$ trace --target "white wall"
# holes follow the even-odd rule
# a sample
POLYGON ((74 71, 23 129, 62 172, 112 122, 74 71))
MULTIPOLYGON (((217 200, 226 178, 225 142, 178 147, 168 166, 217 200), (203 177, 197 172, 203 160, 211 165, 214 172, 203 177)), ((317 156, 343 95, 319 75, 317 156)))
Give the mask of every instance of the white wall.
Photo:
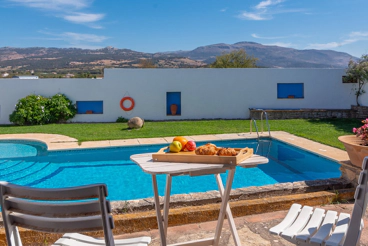
MULTIPOLYGON (((114 122, 120 116, 127 118, 138 116, 145 119, 154 120, 199 119, 225 118, 229 119, 242 118, 249 118, 249 108, 309 108, 332 109, 349 109, 351 104, 355 104, 355 96, 351 89, 353 84, 342 84, 342 77, 345 73, 343 69, 259 69, 105 69, 105 79, 42 79, 34 80, 0 79, 0 125, 9 123, 8 117, 19 99, 33 93, 45 96, 51 96, 59 92, 67 95, 73 102, 103 100, 103 114, 81 114, 72 119, 73 122, 114 122), (304 99, 277 99, 277 83, 304 83, 304 99), (166 92, 181 92, 181 116, 166 116, 166 92), (126 112, 121 109, 119 103, 124 96, 131 96, 135 101, 135 106, 132 111, 126 112)), ((363 100, 368 101, 366 96, 363 100)))

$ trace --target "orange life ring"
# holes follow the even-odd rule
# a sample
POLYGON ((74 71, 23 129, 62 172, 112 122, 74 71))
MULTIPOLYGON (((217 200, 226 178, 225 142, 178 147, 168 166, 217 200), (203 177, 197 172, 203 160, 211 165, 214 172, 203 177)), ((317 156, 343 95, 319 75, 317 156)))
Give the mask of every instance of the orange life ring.
POLYGON ((130 97, 125 97, 121 99, 120 103, 120 107, 125 111, 129 111, 133 109, 135 105, 135 104, 134 100, 130 97), (124 101, 125 101, 128 100, 131 102, 131 106, 127 108, 127 107, 124 106, 124 101))

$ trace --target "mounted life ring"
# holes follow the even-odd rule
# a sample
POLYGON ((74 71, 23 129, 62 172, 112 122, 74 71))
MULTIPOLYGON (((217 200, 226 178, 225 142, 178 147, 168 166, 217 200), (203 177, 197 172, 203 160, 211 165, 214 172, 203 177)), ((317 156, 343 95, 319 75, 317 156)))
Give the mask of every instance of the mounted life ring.
POLYGON ((135 104, 134 100, 130 97, 125 97, 121 99, 120 103, 120 107, 125 111, 129 111, 133 109, 135 105, 135 104), (127 100, 131 102, 131 106, 129 107, 125 107, 124 104, 124 102, 127 100))

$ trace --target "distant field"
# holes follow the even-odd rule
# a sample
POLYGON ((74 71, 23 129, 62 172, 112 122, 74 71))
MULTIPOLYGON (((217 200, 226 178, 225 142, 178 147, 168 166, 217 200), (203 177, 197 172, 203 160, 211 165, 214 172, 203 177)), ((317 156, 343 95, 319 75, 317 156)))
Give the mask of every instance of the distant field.
MULTIPOLYGON (((250 132, 250 120, 203 120, 199 121, 179 121, 157 122, 146 122, 143 128, 139 130, 129 130, 126 123, 88 123, 55 124, 36 126, 0 126, 0 134, 38 133, 61 134, 75 138, 82 142, 87 141, 105 140, 158 137, 188 135, 216 134, 227 133, 235 133, 250 132)), ((269 120, 271 131, 284 131, 325 144, 342 149, 344 149, 343 145, 337 139, 339 136, 352 134, 352 128, 362 125, 360 121, 356 119, 325 119, 321 120, 303 119, 297 119, 293 120, 269 120)), ((264 124, 264 130, 268 129, 264 124)))

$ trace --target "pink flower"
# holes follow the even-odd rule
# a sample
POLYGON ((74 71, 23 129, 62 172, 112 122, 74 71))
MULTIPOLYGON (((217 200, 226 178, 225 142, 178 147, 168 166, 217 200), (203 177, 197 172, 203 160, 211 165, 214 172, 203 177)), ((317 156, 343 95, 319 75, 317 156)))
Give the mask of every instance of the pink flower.
POLYGON ((361 127, 357 128, 354 127, 352 130, 353 130, 353 132, 356 136, 357 137, 361 138, 363 141, 368 143, 368 117, 367 119, 362 121, 363 125, 361 127))

